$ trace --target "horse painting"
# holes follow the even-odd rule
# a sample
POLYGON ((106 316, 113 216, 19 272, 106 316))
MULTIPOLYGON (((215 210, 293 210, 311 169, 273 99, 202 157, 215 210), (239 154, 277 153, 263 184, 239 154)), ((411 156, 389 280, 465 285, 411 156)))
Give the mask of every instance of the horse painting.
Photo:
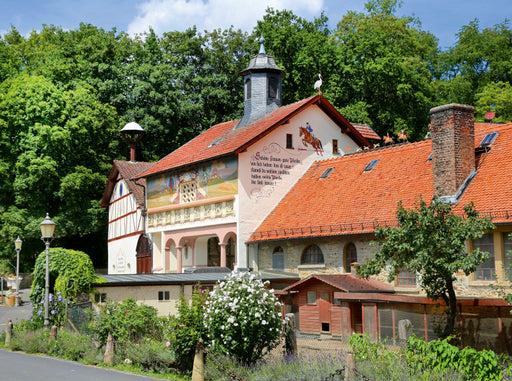
POLYGON ((322 151, 323 153, 323 147, 321 142, 318 138, 314 137, 314 135, 304 127, 300 126, 302 127, 299 127, 300 133, 300 137, 302 137, 302 142, 306 147, 310 145, 314 148, 316 152, 321 154, 323 156, 322 151))

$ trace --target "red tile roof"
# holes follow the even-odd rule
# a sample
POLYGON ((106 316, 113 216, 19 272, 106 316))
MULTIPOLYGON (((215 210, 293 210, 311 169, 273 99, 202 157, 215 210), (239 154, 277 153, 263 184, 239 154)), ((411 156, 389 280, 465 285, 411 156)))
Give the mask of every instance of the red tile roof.
POLYGON ((512 122, 507 124, 475 123, 475 147, 478 147, 483 138, 489 133, 494 132, 499 132, 498 136, 487 153, 482 153, 477 155, 478 174, 472 182, 460 200, 455 211, 462 211, 462 206, 467 204, 473 200, 478 211, 485 215, 491 216, 494 223, 510 223, 512 219, 512 185, 511 181, 512 177, 512 122))
POLYGON ((313 274, 301 280, 282 290, 284 292, 288 292, 302 287, 314 280, 318 280, 334 287, 341 291, 353 293, 354 292, 360 293, 379 292, 394 292, 393 287, 387 284, 373 280, 359 278, 347 273, 348 274, 313 274))
POLYGON ((298 102, 279 108, 270 114, 253 123, 240 128, 235 128, 239 121, 229 121, 214 126, 166 156, 138 177, 145 177, 200 162, 224 156, 236 154, 240 152, 275 129, 301 111, 315 103, 340 125, 344 132, 348 133, 360 146, 370 146, 370 144, 362 134, 356 129, 321 95, 316 95, 298 102))
MULTIPOLYGON (((433 183, 432 162, 427 160, 431 152, 431 140, 416 142, 357 153, 339 158, 315 162, 252 235, 249 241, 261 241, 281 239, 365 233, 373 233, 377 221, 382 225, 395 224, 397 203, 401 200, 407 209, 416 205, 417 198, 421 195, 425 201, 433 197, 433 183), (373 160, 380 160, 370 172, 364 173, 364 168, 373 160), (334 168, 327 178, 320 179, 321 174, 328 168, 334 168)), ((475 147, 479 145, 486 133, 498 131, 499 135, 488 153, 479 155, 479 166, 477 175, 459 201, 456 212, 462 211, 462 206, 473 201, 477 210, 483 214, 492 216, 494 223, 512 222, 512 188, 510 182, 512 175, 512 122, 504 125, 475 123, 475 147)))
MULTIPOLYGON (((143 188, 135 183, 134 179, 137 175, 151 167, 155 163, 149 162, 138 162, 114 160, 114 161, 108 181, 102 200, 101 206, 105 208, 109 206, 111 196, 115 185, 117 181, 118 174, 125 180, 128 186, 129 190, 134 196, 138 205, 143 207, 144 203, 144 192, 143 188)), ((137 182, 142 185, 145 185, 145 180, 142 179, 137 182)))
POLYGON ((365 124, 358 124, 352 123, 352 124, 365 138, 370 139, 381 140, 381 138, 369 125, 365 124))

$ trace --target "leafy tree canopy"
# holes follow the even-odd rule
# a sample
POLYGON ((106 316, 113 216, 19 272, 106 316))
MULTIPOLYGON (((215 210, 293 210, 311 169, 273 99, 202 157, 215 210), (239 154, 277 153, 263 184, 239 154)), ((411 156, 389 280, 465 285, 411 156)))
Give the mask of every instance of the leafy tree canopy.
POLYGON ((411 141, 422 139, 427 129, 429 108, 451 102, 475 104, 477 120, 482 120, 487 111, 494 109, 497 121, 510 121, 510 88, 512 73, 511 31, 507 21, 481 31, 477 20, 462 28, 456 45, 443 52, 439 49, 436 37, 422 30, 418 18, 396 16, 398 0, 368 0, 365 12, 348 12, 341 16, 336 30, 329 30, 326 15, 308 21, 289 12, 269 9, 250 34, 234 29, 199 32, 193 27, 185 31, 171 31, 158 35, 153 31, 133 37, 115 29, 108 31, 83 22, 75 31, 47 25, 25 37, 13 27, 0 38, 0 243, 0 257, 13 260, 12 242, 19 235, 23 240, 22 267, 31 268, 42 245, 39 239, 39 223, 47 211, 57 224, 58 244, 94 253, 94 262, 105 265, 107 216, 99 204, 113 159, 127 159, 129 150, 118 131, 128 122, 135 120, 147 131, 138 148, 137 161, 157 161, 214 124, 241 117, 243 110, 243 84, 239 74, 258 50, 257 38, 264 36, 267 51, 287 73, 283 81, 283 103, 287 104, 314 95, 313 84, 321 73, 323 77, 322 93, 350 122, 367 123, 381 135, 394 134, 403 129, 411 141))
POLYGON ((434 197, 429 205, 421 197, 416 207, 411 209, 406 209, 400 201, 397 210, 398 225, 394 227, 377 227, 376 236, 379 240, 379 249, 375 256, 358 267, 358 273, 365 277, 378 274, 384 269, 389 268, 389 281, 393 280, 399 271, 404 270, 419 274, 420 280, 419 284, 429 298, 433 300, 443 299, 449 307, 448 320, 444 333, 447 336, 453 332, 456 314, 456 297, 453 284, 457 272, 461 271, 468 275, 474 272, 478 266, 488 258, 489 253, 482 252, 478 249, 468 252, 465 241, 481 238, 484 233, 493 230, 494 226, 488 217, 482 218, 470 203, 464 207, 464 215, 458 215, 454 213, 452 205, 444 203, 440 198, 434 197))

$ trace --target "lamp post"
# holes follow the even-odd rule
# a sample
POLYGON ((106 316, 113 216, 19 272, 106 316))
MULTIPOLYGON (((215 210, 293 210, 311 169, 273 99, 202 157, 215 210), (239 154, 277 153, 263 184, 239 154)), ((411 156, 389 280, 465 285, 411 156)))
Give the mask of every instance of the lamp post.
POLYGON ((22 241, 19 236, 18 236, 14 243, 15 243, 15 249, 17 254, 16 275, 16 287, 15 302, 15 306, 18 307, 19 305, 19 256, 21 249, 22 245, 22 241))
POLYGON ((55 224, 50 218, 48 212, 46 217, 40 224, 42 239, 46 246, 46 270, 45 285, 44 308, 45 312, 44 321, 44 328, 48 328, 49 324, 49 268, 49 247, 50 243, 53 238, 55 228, 55 224))

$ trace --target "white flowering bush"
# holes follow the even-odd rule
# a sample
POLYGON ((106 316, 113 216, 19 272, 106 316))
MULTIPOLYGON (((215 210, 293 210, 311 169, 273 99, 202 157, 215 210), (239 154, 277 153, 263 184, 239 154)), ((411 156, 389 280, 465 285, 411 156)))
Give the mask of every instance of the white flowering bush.
POLYGON ((243 272, 233 272, 223 281, 218 283, 210 294, 210 299, 206 302, 205 325, 209 336, 211 348, 227 355, 232 356, 243 364, 252 364, 261 358, 265 352, 277 347, 282 330, 281 305, 271 290, 267 287, 269 282, 264 282, 256 277, 255 273, 243 272))

